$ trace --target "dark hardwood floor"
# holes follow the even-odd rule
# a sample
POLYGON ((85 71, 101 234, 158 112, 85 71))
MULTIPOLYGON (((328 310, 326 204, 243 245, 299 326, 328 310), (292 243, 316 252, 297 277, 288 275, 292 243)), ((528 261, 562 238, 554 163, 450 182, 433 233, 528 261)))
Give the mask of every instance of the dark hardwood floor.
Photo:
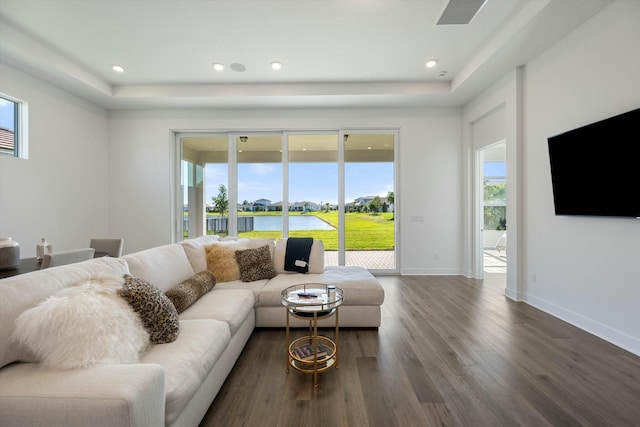
POLYGON ((502 295, 504 276, 487 274, 483 282, 458 276, 379 276, 386 292, 380 329, 340 329, 340 368, 320 374, 319 388, 314 389, 311 376, 292 371, 285 373, 285 329, 256 329, 226 382, 201 423, 202 427, 231 426, 497 426, 640 426, 640 358, 532 307, 509 300, 502 295))

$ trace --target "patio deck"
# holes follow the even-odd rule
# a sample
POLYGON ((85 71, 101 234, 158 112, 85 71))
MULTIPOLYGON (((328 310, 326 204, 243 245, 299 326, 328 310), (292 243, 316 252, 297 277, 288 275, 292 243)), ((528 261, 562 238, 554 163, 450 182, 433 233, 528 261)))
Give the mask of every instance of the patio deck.
MULTIPOLYGON (((346 251, 345 256, 347 265, 358 265, 368 269, 381 270, 390 269, 394 269, 394 261, 395 251, 346 251)), ((484 271, 487 273, 506 273, 506 255, 504 251, 500 253, 494 249, 484 249, 484 271)), ((325 265, 330 265, 334 266, 338 265, 338 251, 325 251, 325 265)))

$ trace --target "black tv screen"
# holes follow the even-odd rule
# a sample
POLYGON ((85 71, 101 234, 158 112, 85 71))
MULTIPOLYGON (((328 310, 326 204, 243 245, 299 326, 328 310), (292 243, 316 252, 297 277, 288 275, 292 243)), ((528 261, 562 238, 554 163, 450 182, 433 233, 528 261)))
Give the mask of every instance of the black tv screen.
POLYGON ((640 218, 640 108, 557 135, 548 138, 555 215, 613 216, 640 218))

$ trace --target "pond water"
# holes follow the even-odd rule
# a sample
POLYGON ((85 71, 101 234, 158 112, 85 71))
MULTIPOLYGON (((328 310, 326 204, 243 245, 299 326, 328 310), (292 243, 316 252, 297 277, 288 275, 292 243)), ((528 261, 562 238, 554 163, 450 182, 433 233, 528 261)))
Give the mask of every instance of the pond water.
MULTIPOLYGON (((307 216, 289 216, 289 230, 333 230, 336 228, 312 215, 307 216)), ((282 216, 254 216, 254 231, 276 231, 282 229, 282 216)))

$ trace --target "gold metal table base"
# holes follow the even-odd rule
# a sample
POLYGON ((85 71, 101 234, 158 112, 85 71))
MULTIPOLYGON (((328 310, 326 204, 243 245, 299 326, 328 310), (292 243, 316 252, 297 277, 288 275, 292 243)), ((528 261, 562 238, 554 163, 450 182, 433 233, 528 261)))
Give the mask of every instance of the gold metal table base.
POLYGON ((320 316, 315 312, 300 312, 287 307, 286 328, 287 354, 286 361, 286 373, 292 367, 298 371, 307 374, 313 374, 314 389, 318 387, 318 374, 327 370, 333 367, 339 369, 339 306, 328 311, 322 312, 320 316), (298 338, 292 342, 290 338, 290 315, 300 319, 309 320, 309 335, 298 338), (318 335, 318 320, 335 315, 335 339, 333 340, 327 337, 318 335), (314 358, 307 360, 300 359, 295 353, 295 348, 306 341, 314 346, 314 358), (318 345, 319 341, 323 345, 328 345, 331 349, 324 359, 318 360, 318 345))

